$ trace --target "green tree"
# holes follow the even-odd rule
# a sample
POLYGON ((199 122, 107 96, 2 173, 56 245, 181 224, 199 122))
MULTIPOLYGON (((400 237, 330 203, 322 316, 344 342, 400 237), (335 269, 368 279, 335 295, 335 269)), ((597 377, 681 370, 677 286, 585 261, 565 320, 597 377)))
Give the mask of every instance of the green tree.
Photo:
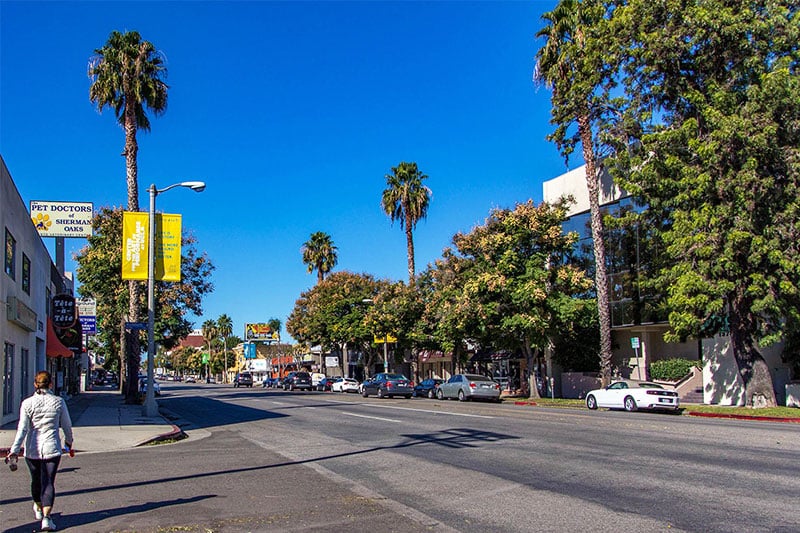
MULTIPOLYGON (((146 316, 147 303, 143 294, 139 294, 139 300, 131 304, 127 283, 121 279, 122 251, 122 209, 104 207, 99 210, 92 220, 93 233, 75 257, 77 264, 76 274, 80 284, 78 291, 81 296, 94 298, 97 302, 98 345, 95 351, 110 359, 121 352, 120 339, 124 338, 124 323, 131 307, 135 307, 139 316, 146 316)), ((154 289, 156 304, 154 326, 155 340, 165 351, 177 346, 180 340, 191 332, 193 326, 186 317, 202 313, 202 297, 213 290, 213 285, 209 280, 214 267, 205 254, 198 255, 195 246, 195 239, 189 235, 182 235, 181 282, 155 282, 154 289)))
POLYGON ((349 272, 336 272, 311 289, 302 293, 296 302, 286 324, 286 329, 292 337, 302 344, 309 345, 319 344, 326 349, 335 348, 345 355, 347 346, 355 347, 370 355, 375 355, 371 350, 373 335, 365 323, 365 317, 370 305, 364 301, 373 299, 387 282, 376 281, 370 274, 356 274, 349 272))
POLYGON ((557 128, 548 138, 554 141, 567 159, 579 142, 582 148, 589 204, 595 268, 595 284, 600 332, 600 364, 604 386, 610 382, 612 364, 611 323, 603 223, 599 202, 600 181, 602 172, 601 159, 598 155, 593 126, 606 120, 610 104, 609 89, 613 84, 613 78, 607 75, 611 67, 605 63, 606 54, 602 45, 604 41, 598 37, 602 25, 605 2, 590 0, 561 0, 554 10, 541 16, 547 24, 536 35, 546 41, 536 56, 535 78, 545 83, 552 91, 551 121, 557 128))
POLYGON ((730 343, 744 387, 746 405, 776 405, 770 371, 758 348, 780 340, 798 324, 800 266, 798 185, 800 181, 800 20, 797 3, 779 0, 761 3, 712 0, 677 3, 630 0, 613 14, 619 49, 627 51, 624 62, 625 88, 635 113, 631 120, 648 126, 638 140, 624 188, 646 200, 648 221, 670 221, 661 234, 670 263, 661 269, 655 281, 666 290, 670 329, 667 340, 709 336, 729 327, 730 343))
POLYGON ((335 266, 338 260, 337 249, 329 235, 323 232, 316 232, 311 235, 309 240, 302 246, 302 259, 309 273, 317 271, 318 283, 322 282, 335 266))
MULTIPOLYGON (((212 346, 212 342, 217 338, 218 334, 217 329, 217 325, 215 321, 211 319, 204 321, 201 327, 201 332, 202 336, 206 342, 208 350, 209 364, 214 360, 212 346)), ((209 377, 208 375, 205 377, 209 377)))
POLYGON ((222 337, 223 341, 224 372, 223 377, 223 382, 227 384, 228 376, 228 338, 232 335, 233 325, 232 320, 228 315, 224 314, 216 320, 218 334, 222 337))
MULTIPOLYGON (((529 201, 512 209, 494 209, 485 223, 466 234, 457 234, 453 240, 459 254, 465 259, 463 289, 456 299, 455 314, 471 329, 470 336, 482 345, 521 351, 525 354, 529 372, 542 360, 545 350, 552 347, 555 339, 571 329, 586 307, 596 302, 581 298, 592 286, 584 271, 565 261, 578 237, 575 233, 564 234, 561 227, 567 212, 567 200, 552 205, 544 203, 538 206, 529 201)), ((539 393, 532 371, 529 375, 529 392, 535 398, 539 393)))
MULTIPOLYGON (((137 163, 138 145, 136 137, 138 129, 149 131, 151 126, 145 110, 149 109, 156 115, 162 114, 167 108, 167 85, 164 81, 167 72, 161 55, 150 42, 143 41, 139 33, 134 31, 123 33, 113 31, 103 47, 95 50, 89 62, 88 74, 92 82, 89 91, 89 99, 101 112, 106 106, 113 109, 125 135, 125 146, 123 152, 126 161, 127 207, 129 211, 139 211, 138 190, 138 167, 137 163)), ((126 349, 124 331, 120 327, 121 337, 119 344, 127 373, 125 391, 126 401, 130 403, 138 401, 138 375, 140 346, 138 336, 129 336, 130 346, 126 349)), ((143 292, 141 283, 132 279, 128 284, 129 298, 128 321, 139 322, 139 303, 143 292)))
POLYGON ((419 220, 426 218, 431 196, 431 190, 422 183, 429 177, 418 169, 417 163, 402 162, 396 167, 392 167, 392 173, 385 175, 387 187, 382 194, 381 204, 383 209, 393 222, 398 219, 401 229, 405 230, 407 246, 409 285, 413 285, 415 281, 415 260, 413 238, 413 231, 419 220))

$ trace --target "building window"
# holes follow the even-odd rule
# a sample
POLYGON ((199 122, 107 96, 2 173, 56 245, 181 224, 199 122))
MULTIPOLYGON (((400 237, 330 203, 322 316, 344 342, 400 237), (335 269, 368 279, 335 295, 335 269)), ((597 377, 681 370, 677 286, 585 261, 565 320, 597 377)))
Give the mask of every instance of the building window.
POLYGON ((26 294, 30 295, 31 269, 31 263, 29 258, 23 252, 22 257, 22 289, 26 294))
POLYGON ((5 234, 5 273, 15 280, 16 248, 16 240, 6 227, 5 234))
POLYGON ((5 343, 4 360, 3 389, 3 415, 7 415, 13 413, 13 380, 14 374, 13 370, 14 356, 14 345, 9 343, 5 343))
POLYGON ((22 366, 21 371, 21 388, 22 398, 26 398, 30 394, 31 384, 30 373, 29 371, 32 361, 30 361, 30 351, 25 348, 21 348, 21 362, 22 366))

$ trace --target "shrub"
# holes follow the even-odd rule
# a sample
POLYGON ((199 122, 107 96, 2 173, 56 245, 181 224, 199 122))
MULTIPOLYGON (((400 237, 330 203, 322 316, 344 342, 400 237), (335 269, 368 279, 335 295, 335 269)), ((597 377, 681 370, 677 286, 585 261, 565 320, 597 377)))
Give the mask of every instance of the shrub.
POLYGON ((652 380, 677 381, 689 374, 692 367, 699 366, 699 362, 691 360, 678 358, 662 360, 655 361, 650 364, 650 376, 652 380))

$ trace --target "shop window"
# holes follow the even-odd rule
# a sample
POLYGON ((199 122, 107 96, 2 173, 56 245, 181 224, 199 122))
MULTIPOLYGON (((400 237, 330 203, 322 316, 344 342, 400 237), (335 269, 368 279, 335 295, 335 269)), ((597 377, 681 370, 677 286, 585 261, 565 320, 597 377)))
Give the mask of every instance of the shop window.
POLYGON ((26 294, 30 295, 31 268, 31 263, 29 258, 23 253, 22 256, 22 289, 26 294))
POLYGON ((5 273, 15 280, 16 271, 15 267, 16 261, 16 240, 8 229, 6 227, 5 234, 5 273))

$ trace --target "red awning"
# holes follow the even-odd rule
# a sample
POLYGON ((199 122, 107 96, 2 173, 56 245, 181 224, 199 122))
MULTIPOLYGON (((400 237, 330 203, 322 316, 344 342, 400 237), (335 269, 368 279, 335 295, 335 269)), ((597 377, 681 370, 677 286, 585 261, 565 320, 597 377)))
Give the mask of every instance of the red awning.
POLYGON ((46 355, 50 357, 72 357, 74 356, 73 352, 62 343, 58 338, 51 320, 48 316, 47 323, 47 332, 46 355))

